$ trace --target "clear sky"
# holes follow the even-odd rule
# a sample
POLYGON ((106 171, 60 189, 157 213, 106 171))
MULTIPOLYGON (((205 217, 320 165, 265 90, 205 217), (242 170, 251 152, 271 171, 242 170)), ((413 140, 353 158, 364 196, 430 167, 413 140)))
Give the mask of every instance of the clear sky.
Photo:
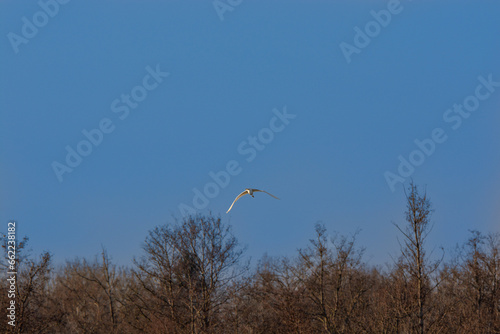
POLYGON ((0 46, 0 231, 6 232, 9 219, 18 221, 18 237, 28 235, 34 253, 49 249, 59 263, 75 257, 93 257, 104 244, 115 263, 129 264, 133 256, 141 255, 141 246, 150 229, 181 217, 182 211, 213 212, 232 224, 234 233, 254 260, 268 255, 292 255, 314 235, 314 223, 323 221, 330 233, 350 234, 359 229, 358 244, 367 248, 365 259, 369 264, 382 264, 398 251, 396 223, 403 223, 405 208, 403 186, 412 178, 417 185, 425 186, 435 209, 428 246, 450 249, 467 238, 468 230, 500 231, 500 26, 498 1, 250 1, 246 0, 196 1, 5 1, 0 2, 1 41, 0 46), (225 213, 235 196, 247 187, 264 189, 279 197, 279 201, 261 193, 240 199, 229 214, 225 213), (209 173, 219 176, 218 185, 209 173))

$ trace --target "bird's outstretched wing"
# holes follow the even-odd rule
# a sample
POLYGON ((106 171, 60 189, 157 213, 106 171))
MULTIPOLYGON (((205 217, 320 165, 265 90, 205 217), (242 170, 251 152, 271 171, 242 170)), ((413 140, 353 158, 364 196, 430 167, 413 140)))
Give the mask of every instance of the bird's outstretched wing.
POLYGON ((246 189, 245 191, 244 191, 238 195, 235 199, 226 213, 228 213, 232 208, 236 201, 243 196, 249 193, 246 189))
POLYGON ((257 189, 251 189, 255 192, 264 192, 273 197, 274 198, 278 199, 279 201, 279 198, 273 195, 266 191, 257 189))

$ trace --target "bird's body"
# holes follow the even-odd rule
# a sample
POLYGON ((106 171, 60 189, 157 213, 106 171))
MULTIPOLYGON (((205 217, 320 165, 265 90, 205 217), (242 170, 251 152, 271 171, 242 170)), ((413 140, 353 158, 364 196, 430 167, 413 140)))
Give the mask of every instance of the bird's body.
POLYGON ((263 190, 248 188, 246 188, 243 192, 238 195, 235 199, 226 213, 228 213, 232 208, 236 201, 240 199, 243 196, 247 194, 251 195, 254 198, 253 192, 264 192, 273 197, 277 199, 279 199, 279 198, 263 190))

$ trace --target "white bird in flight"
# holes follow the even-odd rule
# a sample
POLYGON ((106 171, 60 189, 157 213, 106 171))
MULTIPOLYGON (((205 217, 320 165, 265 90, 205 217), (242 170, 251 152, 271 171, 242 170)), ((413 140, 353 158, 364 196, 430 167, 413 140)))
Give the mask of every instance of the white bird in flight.
POLYGON ((279 198, 263 190, 256 189, 246 188, 243 192, 238 195, 235 199, 226 213, 228 213, 232 208, 236 201, 242 197, 243 196, 247 194, 252 195, 250 196, 254 197, 253 193, 256 192, 262 192, 266 193, 271 196, 279 200, 279 198))

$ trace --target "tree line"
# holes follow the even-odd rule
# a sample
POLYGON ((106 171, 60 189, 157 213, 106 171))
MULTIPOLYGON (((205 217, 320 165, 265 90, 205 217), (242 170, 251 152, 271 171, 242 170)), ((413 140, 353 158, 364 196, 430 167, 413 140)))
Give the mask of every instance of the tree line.
MULTIPOLYGON (((469 238, 457 247, 456 254, 445 262, 442 254, 430 252, 425 241, 431 230, 432 206, 427 194, 411 183, 406 192, 406 219, 403 225, 394 225, 399 234, 400 251, 390 264, 383 266, 369 266, 363 262, 364 249, 356 244, 357 232, 350 236, 330 235, 322 224, 315 225, 315 237, 293 256, 279 257, 264 256, 252 270, 242 248, 226 223, 212 215, 195 215, 151 230, 145 240, 142 255, 134 260, 133 266, 125 267, 113 264, 105 249, 94 260, 74 259, 56 267, 52 262, 52 255, 47 252, 32 257, 27 250, 27 237, 18 243, 16 294, 16 327, 8 325, 7 313, 9 282, 5 279, 0 280, 0 299, 2 307, 0 329, 2 333, 205 333, 467 333, 500 333, 500 237, 498 233, 471 231, 469 238)), ((1 270, 5 274, 7 262, 4 258, 1 270)), ((4 250, 7 238, 3 236, 4 250)))

